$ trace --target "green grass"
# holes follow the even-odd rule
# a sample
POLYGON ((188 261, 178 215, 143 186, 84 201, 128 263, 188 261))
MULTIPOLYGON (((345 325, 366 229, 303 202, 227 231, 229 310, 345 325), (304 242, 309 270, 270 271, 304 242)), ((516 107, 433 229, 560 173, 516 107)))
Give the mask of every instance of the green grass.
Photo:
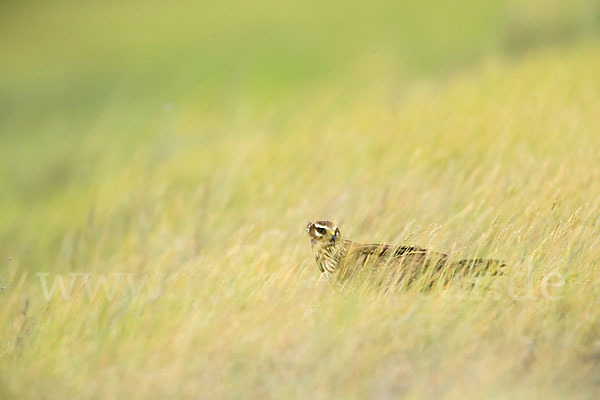
POLYGON ((600 73, 600 53, 595 16, 582 0, 577 7, 510 8, 499 3, 472 8, 464 17, 465 30, 450 36, 452 15, 414 6, 390 10, 376 2, 366 12, 356 4, 340 17, 333 5, 314 15, 312 7, 296 5, 282 12, 270 3, 255 9, 244 3, 236 13, 217 6, 192 13, 169 11, 155 3, 139 10, 144 30, 133 25, 136 8, 116 3, 103 7, 42 4, 35 11, 3 5, 11 22, 0 29, 11 34, 35 26, 13 43, 3 38, 0 49, 14 57, 2 65, 1 92, 0 251, 2 258, 0 304, 0 398, 41 398, 187 397, 219 398, 596 398, 600 389, 600 213, 600 73), (508 261, 508 274, 471 289, 459 284, 422 293, 417 286, 399 294, 353 286, 342 292, 317 286, 318 274, 304 227, 308 219, 336 220, 344 236, 363 242, 413 243, 461 256, 492 256, 508 261), (60 275, 66 284, 76 275, 72 293, 64 300, 58 289, 46 300, 41 277, 50 285, 60 275), (85 280, 95 287, 103 277, 116 292, 89 294, 85 280), (189 39, 203 30, 221 32, 218 42, 189 39), (409 9, 414 26, 398 24, 396 17, 409 9), (392 40, 407 34, 421 38, 412 45, 392 40), (518 19, 528 11, 537 18, 533 28, 518 19), (238 81, 231 78, 235 60, 243 64, 238 81))

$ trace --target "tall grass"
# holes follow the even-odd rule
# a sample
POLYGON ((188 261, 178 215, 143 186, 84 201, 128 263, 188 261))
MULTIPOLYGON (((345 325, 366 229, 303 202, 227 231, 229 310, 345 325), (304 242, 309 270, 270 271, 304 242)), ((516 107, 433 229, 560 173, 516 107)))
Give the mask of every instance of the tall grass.
POLYGON ((17 252, 3 274, 12 284, 0 294, 3 344, 2 385, 4 396, 151 397, 170 395, 196 397, 398 397, 570 397, 593 398, 598 389, 598 208, 599 124, 597 120, 600 49, 591 43, 565 52, 543 51, 516 63, 490 62, 476 72, 414 86, 399 97, 385 85, 389 77, 381 77, 381 87, 350 101, 339 101, 325 93, 306 100, 305 107, 269 114, 250 112, 209 118, 184 110, 169 110, 162 123, 173 128, 168 137, 159 135, 132 153, 129 165, 104 179, 82 204, 78 193, 62 192, 34 213, 50 213, 36 231, 60 228, 63 215, 51 211, 72 209, 67 229, 52 260, 26 267, 17 252), (510 264, 508 276, 492 283, 493 290, 456 286, 425 293, 415 289, 394 295, 357 289, 340 292, 315 287, 318 275, 303 228, 306 220, 320 217, 338 221, 344 235, 360 241, 411 242, 461 255, 502 257, 510 264), (73 291, 64 299, 58 287, 47 300, 41 281, 50 286, 57 277, 75 281, 73 291), (85 278, 93 289, 104 276, 115 294, 87 292, 85 278))

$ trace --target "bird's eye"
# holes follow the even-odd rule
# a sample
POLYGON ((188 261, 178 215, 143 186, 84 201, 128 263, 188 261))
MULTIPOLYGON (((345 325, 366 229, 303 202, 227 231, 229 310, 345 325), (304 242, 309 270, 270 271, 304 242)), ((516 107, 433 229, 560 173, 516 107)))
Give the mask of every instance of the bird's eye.
POLYGON ((325 229, 323 228, 316 228, 317 232, 322 235, 323 234, 325 233, 325 229))

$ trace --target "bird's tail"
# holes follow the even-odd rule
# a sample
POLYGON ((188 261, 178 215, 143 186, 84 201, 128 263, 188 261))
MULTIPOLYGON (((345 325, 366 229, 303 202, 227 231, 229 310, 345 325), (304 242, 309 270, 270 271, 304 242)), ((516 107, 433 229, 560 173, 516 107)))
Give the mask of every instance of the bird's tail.
POLYGON ((505 261, 494 259, 488 259, 476 258, 474 259, 465 259, 453 262, 452 265, 457 272, 461 272, 465 274, 476 276, 483 275, 503 275, 503 270, 506 266, 505 261))

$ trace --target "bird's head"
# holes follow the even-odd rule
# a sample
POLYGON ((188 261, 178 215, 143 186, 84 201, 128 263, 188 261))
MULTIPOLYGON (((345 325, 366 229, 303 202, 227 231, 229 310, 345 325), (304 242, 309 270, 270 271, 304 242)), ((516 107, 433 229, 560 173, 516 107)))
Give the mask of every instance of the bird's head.
POLYGON ((322 243, 335 242, 341 238, 340 232, 338 228, 333 222, 329 221, 315 221, 313 222, 308 222, 306 229, 307 232, 312 241, 316 241, 322 243))

